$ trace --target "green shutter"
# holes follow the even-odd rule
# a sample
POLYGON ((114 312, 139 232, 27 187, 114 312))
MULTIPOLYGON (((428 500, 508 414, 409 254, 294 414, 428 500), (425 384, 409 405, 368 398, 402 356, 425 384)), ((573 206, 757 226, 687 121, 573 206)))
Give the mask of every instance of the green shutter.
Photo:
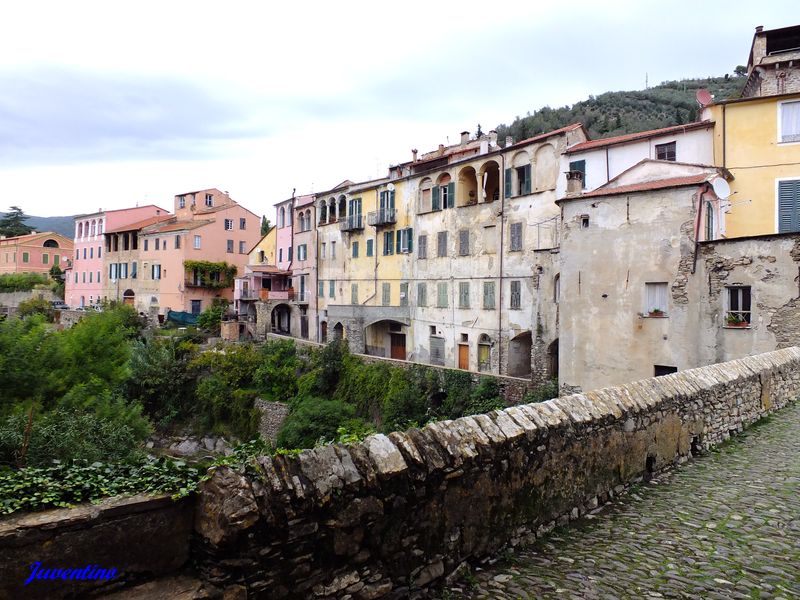
POLYGON ((778 187, 779 233, 798 231, 800 230, 800 180, 779 181, 778 187))
POLYGON ((440 203, 440 190, 439 186, 434 186, 432 189, 432 201, 431 210, 440 210, 439 201, 440 203))
POLYGON ((407 228, 407 244, 408 252, 411 253, 413 252, 413 229, 411 228, 407 228))
POLYGON ((389 192, 389 208, 394 209, 395 205, 395 191, 393 190, 389 192))
MULTIPOLYGON (((401 238, 402 238, 400 229, 396 233, 395 246, 396 250, 395 250, 397 254, 401 254, 401 238)), ((394 236, 394 231, 393 234, 394 236)))
POLYGON ((512 193, 512 169, 508 167, 505 171, 505 183, 504 196, 507 198, 511 197, 512 193))
POLYGON ((524 174, 525 178, 524 189, 523 194, 527 194, 531 193, 531 189, 532 179, 531 173, 532 173, 530 164, 526 164, 524 168, 524 174))
POLYGON ((448 186, 448 206, 444 208, 453 208, 455 205, 455 182, 449 182, 447 188, 448 186))

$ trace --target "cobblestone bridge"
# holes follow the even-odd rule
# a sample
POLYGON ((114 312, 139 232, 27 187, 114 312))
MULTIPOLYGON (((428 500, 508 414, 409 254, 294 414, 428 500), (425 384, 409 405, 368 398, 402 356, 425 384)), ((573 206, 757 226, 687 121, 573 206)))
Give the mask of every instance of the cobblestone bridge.
POLYGON ((599 599, 635 598, 786 599, 800 598, 800 403, 793 404, 708 455, 636 488, 584 519, 503 560, 444 591, 445 597, 498 598, 538 598, 599 599))

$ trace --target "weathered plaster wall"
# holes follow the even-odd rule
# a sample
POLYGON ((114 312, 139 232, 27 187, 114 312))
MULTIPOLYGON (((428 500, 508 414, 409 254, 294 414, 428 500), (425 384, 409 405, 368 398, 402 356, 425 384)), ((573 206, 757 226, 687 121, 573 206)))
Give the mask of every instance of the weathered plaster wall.
POLYGON ((528 541, 606 501, 627 484, 721 440, 800 395, 800 348, 794 348, 536 404, 513 407, 499 412, 436 423, 402 433, 372 436, 359 444, 325 446, 293 456, 260 457, 258 475, 220 467, 204 486, 198 502, 195 529, 201 540, 194 555, 201 574, 209 584, 222 587, 244 586, 258 598, 400 598, 456 570, 462 563, 523 540, 528 541))
POLYGON ((98 587, 112 588, 175 571, 188 561, 192 524, 193 502, 187 500, 176 502, 169 497, 136 497, 106 500, 97 505, 85 505, 72 509, 61 509, 8 517, 0 520, 0 599, 35 598, 45 599, 85 597, 98 587), (117 570, 118 578, 110 581, 100 580, 36 580, 27 586, 23 585, 31 573, 30 564, 41 562, 43 568, 78 569, 91 565, 117 570))
POLYGON ((30 291, 10 292, 4 292, 0 293, 0 307, 10 307, 14 308, 18 307, 19 303, 25 301, 35 298, 43 299, 49 301, 57 301, 61 299, 50 290, 39 290, 35 289, 30 291))

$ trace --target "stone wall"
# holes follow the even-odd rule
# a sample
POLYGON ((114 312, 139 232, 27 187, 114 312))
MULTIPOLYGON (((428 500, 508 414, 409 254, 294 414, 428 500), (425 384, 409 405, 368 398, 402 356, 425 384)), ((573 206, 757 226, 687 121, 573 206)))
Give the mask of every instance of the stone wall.
MULTIPOLYGON (((350 352, 364 363, 374 363, 383 362, 399 368, 408 369, 414 366, 423 366, 437 372, 440 376, 447 371, 454 371, 469 374, 473 383, 477 383, 482 377, 490 377, 497 380, 501 398, 510 406, 521 403, 527 392, 533 390, 536 386, 532 380, 489 373, 462 370, 453 368, 414 362, 356 353, 350 352)), ((323 346, 322 344, 275 334, 267 334, 267 339, 282 340, 291 340, 297 344, 315 347, 323 346)))
POLYGON ((18 307, 20 302, 26 301, 35 298, 43 299, 49 301, 58 301, 62 300, 50 290, 43 290, 35 289, 30 291, 8 292, 4 292, 0 293, 0 306, 5 307, 10 307, 14 308, 18 307))
POLYGON ((290 405, 278 402, 268 402, 260 399, 256 399, 255 406, 261 414, 259 424, 259 432, 262 437, 274 444, 277 440, 277 436, 279 431, 290 411, 290 405))
POLYGON ((189 557, 193 502, 187 501, 174 502, 168 497, 152 497, 139 496, 123 499, 107 500, 97 505, 84 505, 74 509, 61 509, 4 518, 0 523, 0 599, 29 598, 52 599, 70 597, 83 597, 100 586, 108 589, 171 572, 183 566, 189 557), (110 580, 34 580, 27 586, 23 586, 31 573, 30 565, 40 562, 43 569, 82 569, 92 564, 104 569, 117 569, 117 578, 110 580))
POLYGON ((254 596, 269 598, 401 598, 454 572, 465 562, 535 538, 603 503, 627 485, 723 440, 800 395, 800 348, 792 348, 530 405, 517 406, 488 414, 435 423, 402 433, 370 436, 361 444, 324 446, 293 456, 260 457, 258 475, 220 467, 204 485, 198 501, 195 528, 199 541, 194 558, 205 581, 222 589, 248 589, 254 596))

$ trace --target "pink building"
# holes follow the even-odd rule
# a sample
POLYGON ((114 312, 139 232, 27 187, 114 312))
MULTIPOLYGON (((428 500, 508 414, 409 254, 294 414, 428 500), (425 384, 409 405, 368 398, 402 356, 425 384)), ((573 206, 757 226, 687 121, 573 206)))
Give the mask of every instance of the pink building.
POLYGON ((71 268, 66 280, 65 295, 65 303, 73 307, 95 304, 100 302, 102 295, 104 275, 103 251, 104 245, 104 231, 113 230, 149 217, 169 214, 169 212, 154 205, 139 207, 106 211, 100 211, 75 217, 74 255, 71 268))
POLYGON ((292 267, 293 259, 293 210, 295 201, 294 197, 276 204, 277 252, 278 250, 277 265, 281 270, 290 271, 292 267))
POLYGON ((59 234, 51 232, 45 232, 7 238, 0 238, 0 274, 11 273, 48 273, 54 264, 63 269, 67 266, 72 253, 73 242, 59 234))

